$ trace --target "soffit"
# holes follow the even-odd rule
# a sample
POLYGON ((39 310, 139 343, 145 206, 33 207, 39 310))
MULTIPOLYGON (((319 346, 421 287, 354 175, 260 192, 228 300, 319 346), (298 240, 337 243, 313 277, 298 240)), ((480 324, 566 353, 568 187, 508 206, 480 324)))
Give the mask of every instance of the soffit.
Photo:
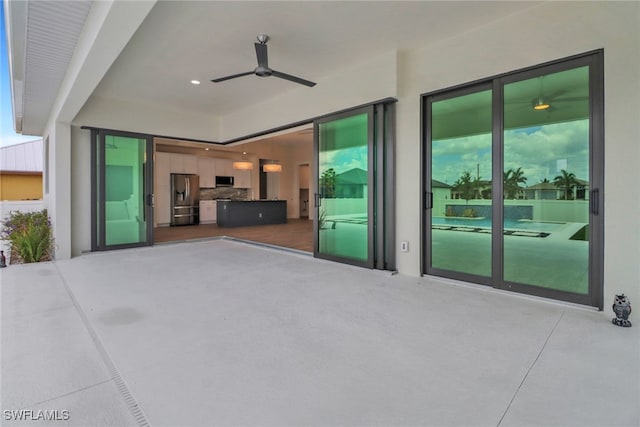
POLYGON ((27 6, 27 13, 25 33, 24 66, 24 80, 22 100, 15 100, 22 103, 22 133, 26 134, 39 135, 45 126, 59 89, 65 75, 89 11, 93 2, 89 0, 75 0, 73 1, 28 1, 27 6))

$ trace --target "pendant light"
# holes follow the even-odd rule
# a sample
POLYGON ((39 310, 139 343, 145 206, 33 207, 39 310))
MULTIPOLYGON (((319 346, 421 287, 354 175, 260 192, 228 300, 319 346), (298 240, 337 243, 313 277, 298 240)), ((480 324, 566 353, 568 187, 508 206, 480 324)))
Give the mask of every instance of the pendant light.
POLYGON ((246 151, 242 151, 242 159, 239 161, 234 161, 233 164, 233 169, 238 170, 253 170, 253 162, 246 160, 246 151))
POLYGON ((267 173, 280 173, 282 170, 282 165, 274 162, 275 163, 268 163, 263 165, 263 171, 267 173))
POLYGON ((540 78, 540 93, 538 98, 533 104, 533 109, 538 111, 545 110, 549 108, 550 108, 550 104, 544 101, 543 96, 543 82, 544 76, 543 76, 541 77, 540 78))
MULTIPOLYGON (((282 165, 278 162, 274 160, 270 160, 269 163, 263 164, 263 172, 268 173, 280 173, 282 170, 282 165)), ((273 155, 273 141, 269 144, 271 145, 270 151, 273 155)))

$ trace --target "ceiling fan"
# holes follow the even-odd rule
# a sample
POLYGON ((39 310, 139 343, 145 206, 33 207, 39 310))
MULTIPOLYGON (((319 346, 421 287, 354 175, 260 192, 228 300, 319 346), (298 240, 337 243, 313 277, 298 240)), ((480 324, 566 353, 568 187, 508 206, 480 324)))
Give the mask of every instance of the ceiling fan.
POLYGON ((316 83, 288 74, 271 69, 268 65, 267 42, 269 40, 269 36, 265 34, 261 34, 257 36, 259 43, 254 43, 255 47, 258 66, 252 71, 245 72, 210 80, 215 83, 253 74, 254 74, 260 77, 266 77, 273 76, 307 86, 312 87, 316 85, 316 83))

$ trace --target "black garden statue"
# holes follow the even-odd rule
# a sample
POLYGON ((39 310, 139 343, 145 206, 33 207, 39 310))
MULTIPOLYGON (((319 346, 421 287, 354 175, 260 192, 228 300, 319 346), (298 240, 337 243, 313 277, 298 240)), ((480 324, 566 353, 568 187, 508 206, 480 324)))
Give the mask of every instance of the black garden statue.
POLYGON ((616 316, 616 317, 612 319, 612 323, 618 326, 627 327, 631 327, 632 325, 628 319, 631 312, 632 311, 629 299, 623 294, 619 295, 615 295, 614 302, 612 308, 616 316))
POLYGON ((7 267, 6 260, 6 258, 4 254, 4 251, 0 250, 0 268, 4 268, 7 267))

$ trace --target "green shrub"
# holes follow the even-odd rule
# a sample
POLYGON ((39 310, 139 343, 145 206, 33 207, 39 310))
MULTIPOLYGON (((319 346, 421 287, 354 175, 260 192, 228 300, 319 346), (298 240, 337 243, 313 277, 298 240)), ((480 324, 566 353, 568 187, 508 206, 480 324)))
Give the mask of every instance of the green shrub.
POLYGON ((51 224, 48 217, 47 210, 45 209, 41 211, 31 212, 26 212, 12 211, 7 219, 3 222, 3 226, 0 235, 0 239, 9 241, 11 252, 11 263, 30 263, 51 260, 53 253, 53 240, 51 224))

